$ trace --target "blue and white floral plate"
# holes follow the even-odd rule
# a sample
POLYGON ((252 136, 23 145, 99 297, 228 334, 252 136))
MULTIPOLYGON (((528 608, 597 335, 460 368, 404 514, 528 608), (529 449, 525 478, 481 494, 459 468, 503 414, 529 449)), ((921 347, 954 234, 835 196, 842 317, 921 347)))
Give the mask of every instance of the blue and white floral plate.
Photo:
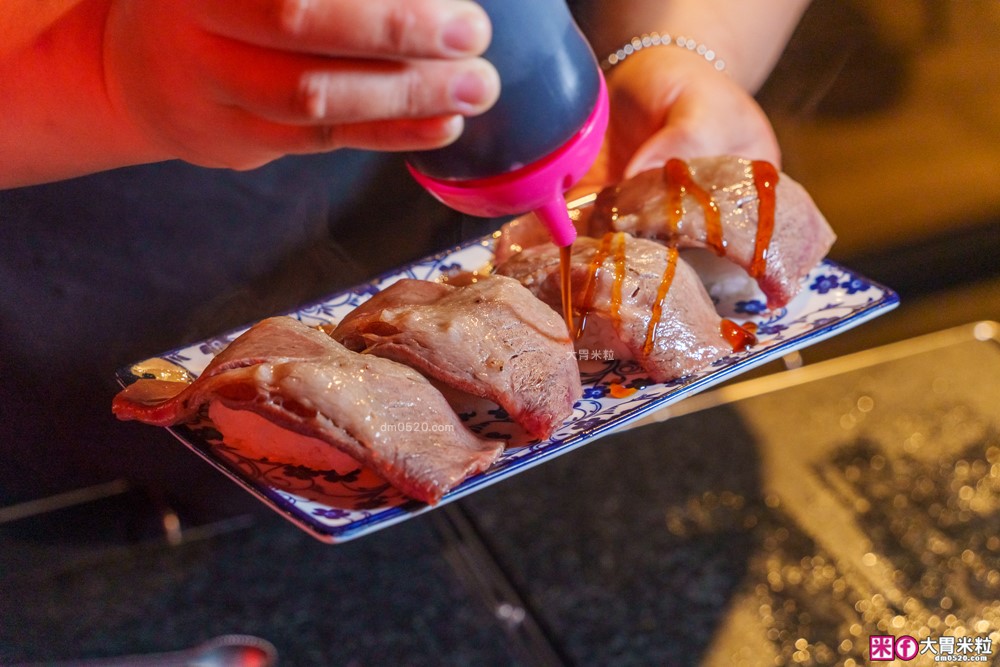
MULTIPOLYGON (((499 407, 482 403, 460 414, 471 430, 485 437, 505 439, 509 446, 491 469, 469 479, 441 499, 440 506, 593 441, 637 419, 759 365, 852 328, 898 305, 896 293, 832 262, 824 261, 808 277, 806 287, 787 307, 774 312, 768 311, 759 293, 703 273, 722 316, 757 324, 758 344, 748 350, 724 358, 704 372, 664 384, 650 383, 634 362, 617 360, 612 350, 589 350, 581 364, 585 394, 575 405, 574 414, 548 441, 530 440, 499 407), (636 390, 622 399, 611 396, 612 386, 618 395, 636 390)), ((337 543, 356 538, 428 511, 430 507, 406 499, 378 477, 347 460, 330 470, 317 470, 259 458, 249 458, 225 443, 208 418, 203 416, 198 422, 169 429, 179 440, 276 511, 323 542, 337 543)), ((429 258, 289 314, 310 325, 336 322, 373 294, 402 278, 436 279, 449 272, 478 270, 492 262, 493 238, 485 238, 429 258)), ((167 367, 179 366, 196 377, 213 356, 244 330, 240 329, 164 354, 157 358, 119 370, 117 376, 123 386, 137 379, 151 363, 167 367)))

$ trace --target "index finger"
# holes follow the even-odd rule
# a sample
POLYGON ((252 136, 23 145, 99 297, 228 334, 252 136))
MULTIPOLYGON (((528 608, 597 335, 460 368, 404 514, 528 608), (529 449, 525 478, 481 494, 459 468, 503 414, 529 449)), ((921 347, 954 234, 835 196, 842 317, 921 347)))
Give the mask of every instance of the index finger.
POLYGON ((261 46, 320 55, 380 58, 454 58, 480 55, 488 46, 491 36, 489 17, 478 4, 468 0, 279 0, 190 0, 187 10, 203 28, 217 34, 261 46))

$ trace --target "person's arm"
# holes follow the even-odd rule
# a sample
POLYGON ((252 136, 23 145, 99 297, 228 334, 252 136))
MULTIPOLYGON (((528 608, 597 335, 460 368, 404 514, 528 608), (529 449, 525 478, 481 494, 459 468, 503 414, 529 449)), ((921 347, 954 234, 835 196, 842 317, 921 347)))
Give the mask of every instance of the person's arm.
POLYGON ((761 86, 776 63, 810 0, 630 0, 623 2, 610 2, 606 0, 584 0, 578 13, 579 23, 591 42, 599 58, 604 58, 622 46, 633 37, 652 32, 694 39, 714 50, 726 62, 726 70, 736 83, 753 94, 761 86))
POLYGON ((675 45, 651 46, 629 55, 606 73, 612 116, 601 156, 574 192, 592 190, 662 164, 668 159, 718 155, 732 155, 769 161, 780 167, 780 149, 769 120, 751 95, 769 75, 809 0, 637 0, 625 1, 588 0, 576 7, 578 21, 602 60, 635 37, 651 33, 692 39, 712 50, 725 64, 724 73, 702 55, 675 45))
POLYGON ((136 128, 113 108, 104 89, 103 54, 104 27, 109 0, 78 0, 40 3, 29 0, 4 0, 0 21, 0 95, 3 110, 0 125, 0 188, 42 182, 123 165, 152 161, 166 156, 145 144, 136 128))
POLYGON ((0 188, 39 183, 116 167, 177 158, 209 167, 253 168, 284 155, 354 147, 387 150, 408 150, 441 146, 459 136, 462 116, 481 113, 495 101, 500 85, 494 69, 477 55, 484 51, 490 39, 490 22, 480 7, 465 0, 330 0, 319 2, 297 0, 63 0, 0 0, 0 98, 4 114, 0 129, 0 188))

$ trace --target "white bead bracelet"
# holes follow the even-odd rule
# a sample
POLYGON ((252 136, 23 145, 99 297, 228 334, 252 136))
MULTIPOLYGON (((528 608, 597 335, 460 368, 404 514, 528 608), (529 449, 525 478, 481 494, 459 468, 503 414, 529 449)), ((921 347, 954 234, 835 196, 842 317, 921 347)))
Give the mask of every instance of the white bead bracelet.
POLYGON ((650 32, 634 37, 628 42, 601 62, 602 70, 607 71, 633 54, 644 49, 656 46, 675 46, 689 50, 701 56, 719 72, 724 72, 726 65, 725 61, 717 56, 715 51, 693 39, 681 36, 674 38, 667 34, 661 34, 657 32, 650 32))

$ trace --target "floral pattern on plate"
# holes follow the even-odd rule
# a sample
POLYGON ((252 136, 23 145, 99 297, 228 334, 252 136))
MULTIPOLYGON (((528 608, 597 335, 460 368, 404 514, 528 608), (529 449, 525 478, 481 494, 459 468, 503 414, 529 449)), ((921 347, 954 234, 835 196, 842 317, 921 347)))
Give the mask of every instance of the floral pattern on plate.
MULTIPOLYGON (((610 350, 593 350, 580 358, 584 392, 575 405, 573 415, 545 442, 528 438, 498 406, 481 400, 459 410, 462 420, 478 435, 506 440, 508 449, 488 471, 470 478, 442 498, 440 506, 590 442, 630 422, 752 368, 846 330, 893 308, 899 302, 896 293, 835 263, 825 260, 808 275, 801 293, 785 308, 769 312, 761 295, 743 292, 712 294, 718 310, 725 317, 756 324, 758 343, 748 350, 726 356, 701 373, 662 384, 651 383, 635 362, 615 359, 610 350)), ((288 519, 323 542, 344 542, 434 509, 407 499, 375 474, 352 464, 329 470, 316 470, 248 456, 227 445, 209 419, 203 415, 198 421, 170 429, 183 443, 288 519)), ((492 261, 492 239, 485 238, 423 260, 288 314, 312 326, 337 321, 373 294, 403 278, 434 279, 452 272, 480 270, 492 261)), ((156 360, 179 366, 196 377, 216 354, 242 332, 241 328, 162 355, 156 360)), ((119 370, 118 379, 123 386, 137 378, 139 364, 119 370)))

